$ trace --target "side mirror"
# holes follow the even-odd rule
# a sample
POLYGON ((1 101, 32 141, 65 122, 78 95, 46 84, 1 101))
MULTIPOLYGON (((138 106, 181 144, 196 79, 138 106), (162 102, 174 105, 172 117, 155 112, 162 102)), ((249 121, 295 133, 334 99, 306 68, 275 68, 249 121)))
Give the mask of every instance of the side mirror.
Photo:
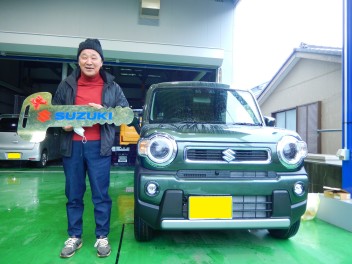
POLYGON ((275 126, 275 118, 264 116, 264 119, 266 126, 273 127, 275 126))
POLYGON ((138 134, 140 134, 140 128, 141 130, 140 125, 140 123, 138 118, 136 117, 134 117, 131 123, 127 125, 129 126, 133 126, 138 134))

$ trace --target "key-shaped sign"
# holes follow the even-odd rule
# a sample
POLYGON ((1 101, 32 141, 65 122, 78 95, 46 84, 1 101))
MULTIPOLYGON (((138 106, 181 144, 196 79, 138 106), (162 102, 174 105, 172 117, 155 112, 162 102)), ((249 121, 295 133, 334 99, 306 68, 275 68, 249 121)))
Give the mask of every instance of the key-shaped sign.
POLYGON ((17 132, 20 137, 27 141, 34 142, 40 142, 45 139, 47 127, 62 127, 66 126, 81 127, 90 127, 96 124, 114 124, 118 126, 122 124, 129 124, 133 121, 134 115, 133 110, 128 107, 122 107, 118 106, 114 108, 106 108, 98 109, 90 106, 74 105, 52 105, 51 102, 52 97, 51 93, 45 92, 41 92, 30 95, 26 98, 23 103, 18 123, 18 128, 17 132))

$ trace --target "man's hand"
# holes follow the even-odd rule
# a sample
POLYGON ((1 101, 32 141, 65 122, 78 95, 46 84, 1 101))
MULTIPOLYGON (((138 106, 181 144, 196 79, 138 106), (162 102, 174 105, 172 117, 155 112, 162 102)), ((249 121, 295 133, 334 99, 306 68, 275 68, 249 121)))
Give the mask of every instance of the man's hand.
POLYGON ((71 126, 65 126, 63 127, 62 127, 64 131, 69 132, 73 130, 73 127, 71 126))
POLYGON ((102 105, 94 103, 88 103, 88 105, 97 109, 101 109, 104 107, 102 105))

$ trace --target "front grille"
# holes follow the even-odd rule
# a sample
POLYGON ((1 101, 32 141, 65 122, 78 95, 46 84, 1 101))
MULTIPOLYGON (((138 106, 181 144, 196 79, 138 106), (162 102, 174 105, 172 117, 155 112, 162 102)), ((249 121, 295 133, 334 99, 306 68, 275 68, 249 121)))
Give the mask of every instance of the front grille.
POLYGON ((272 213, 272 202, 270 196, 233 196, 233 219, 264 218, 269 218, 272 213))
POLYGON ((191 162, 204 162, 227 163, 261 163, 265 162, 266 163, 270 162, 270 151, 267 149, 231 149, 233 154, 230 161, 226 159, 226 154, 223 152, 228 149, 194 149, 188 148, 185 153, 185 157, 186 161, 191 162))

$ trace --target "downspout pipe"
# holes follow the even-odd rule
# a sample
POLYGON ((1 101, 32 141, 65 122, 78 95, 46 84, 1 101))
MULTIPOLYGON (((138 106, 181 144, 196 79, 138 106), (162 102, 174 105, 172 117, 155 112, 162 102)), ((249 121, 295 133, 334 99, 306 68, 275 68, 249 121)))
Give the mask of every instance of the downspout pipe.
POLYGON ((352 28, 352 0, 344 0, 343 5, 343 41, 342 58, 343 68, 342 73, 343 77, 342 84, 342 97, 343 101, 342 105, 343 109, 342 140, 342 150, 339 150, 342 156, 338 155, 342 161, 342 188, 352 193, 352 162, 351 158, 352 140, 352 36, 351 32, 352 28))

